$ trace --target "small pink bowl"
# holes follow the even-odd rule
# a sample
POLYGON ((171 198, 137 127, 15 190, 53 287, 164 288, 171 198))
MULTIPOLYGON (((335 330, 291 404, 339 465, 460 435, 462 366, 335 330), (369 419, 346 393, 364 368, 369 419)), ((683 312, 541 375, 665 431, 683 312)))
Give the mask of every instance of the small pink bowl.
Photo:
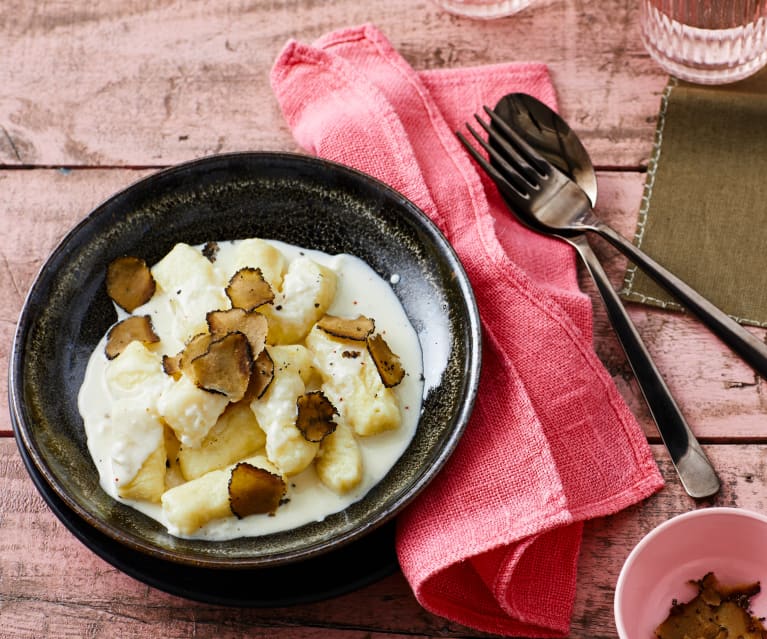
MULTIPOLYGON (((620 573, 617 583, 614 602, 615 621, 619 637, 623 639, 652 639, 655 629, 668 615, 673 599, 683 602, 694 597, 698 590, 687 582, 701 578, 708 572, 713 571, 719 580, 727 584, 739 584, 760 580, 767 591, 767 516, 743 509, 722 507, 696 510, 675 517, 658 526, 644 537, 630 553, 620 573)), ((763 591, 751 599, 751 609, 756 616, 767 616, 767 592, 763 591)))

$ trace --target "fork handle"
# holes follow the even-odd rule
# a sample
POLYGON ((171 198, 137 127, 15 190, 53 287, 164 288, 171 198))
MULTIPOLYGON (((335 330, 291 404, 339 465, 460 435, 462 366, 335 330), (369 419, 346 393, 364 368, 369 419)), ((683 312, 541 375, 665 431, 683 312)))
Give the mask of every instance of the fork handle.
POLYGON ((719 491, 720 483, 716 473, 686 421, 646 348, 636 328, 593 251, 583 235, 564 238, 575 247, 591 275, 602 298, 609 318, 635 376, 682 484, 687 493, 694 498, 708 497, 719 491))
POLYGON ((585 229, 597 232, 624 254, 656 282, 679 300, 683 306, 696 316, 717 336, 745 361, 762 377, 767 379, 767 345, 760 340, 738 323, 678 277, 659 264, 612 228, 600 220, 593 220, 592 224, 585 229))

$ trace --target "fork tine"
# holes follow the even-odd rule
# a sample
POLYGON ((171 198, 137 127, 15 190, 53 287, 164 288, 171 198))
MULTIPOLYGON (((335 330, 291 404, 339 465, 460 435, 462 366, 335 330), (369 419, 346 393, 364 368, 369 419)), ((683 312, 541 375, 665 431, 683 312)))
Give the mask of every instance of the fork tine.
MULTIPOLYGON (((525 204, 529 202, 529 197, 525 192, 521 192, 516 188, 494 167, 479 153, 459 130, 456 135, 472 157, 493 181, 502 193, 505 196, 513 203, 517 205, 525 204)), ((479 140, 483 147, 486 144, 468 124, 467 129, 471 132, 473 136, 479 140)))
POLYGON ((491 119, 494 125, 503 133, 530 165, 531 165, 544 176, 550 175, 552 171, 552 165, 542 157, 515 131, 499 116, 489 107, 483 106, 484 110, 491 119))
MULTIPOLYGON (((523 172, 525 167, 517 167, 509 163, 497 149, 493 147, 476 132, 468 123, 466 127, 479 144, 487 153, 492 162, 490 165, 502 178, 508 182, 522 195, 527 197, 532 189, 539 189, 539 184, 537 180, 529 180, 523 172)), ((485 125, 478 119, 481 124, 485 125)))
POLYGON ((541 174, 537 172, 535 168, 529 164, 523 156, 519 154, 512 145, 495 129, 475 115, 475 118, 487 134, 491 149, 485 147, 492 156, 495 161, 502 164, 502 169, 516 171, 529 183, 537 187, 540 183, 541 174), (495 148, 492 143, 499 147, 508 160, 508 163, 504 161, 500 155, 492 152, 491 148, 495 148))

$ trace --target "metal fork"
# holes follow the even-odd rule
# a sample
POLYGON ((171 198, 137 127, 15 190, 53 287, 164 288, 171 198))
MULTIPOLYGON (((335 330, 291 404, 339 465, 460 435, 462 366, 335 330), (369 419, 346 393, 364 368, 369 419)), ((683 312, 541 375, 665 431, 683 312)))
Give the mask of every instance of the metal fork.
POLYGON ((678 277, 659 264, 595 215, 590 200, 576 183, 545 159, 513 129, 489 108, 484 108, 493 123, 493 128, 477 117, 478 121, 487 132, 497 149, 486 142, 472 128, 468 128, 494 161, 489 171, 505 198, 516 208, 518 215, 543 232, 553 232, 563 236, 571 236, 594 231, 612 244, 678 300, 761 376, 767 379, 767 345, 678 277))
POLYGON ((545 211, 547 206, 571 206, 573 198, 567 196, 569 189, 563 188, 564 183, 559 179, 546 183, 540 177, 542 171, 547 171, 548 162, 541 158, 520 138, 523 150, 516 149, 477 116, 478 121, 494 142, 504 150, 504 155, 489 144, 468 124, 467 128, 492 160, 492 164, 458 131, 458 137, 478 164, 495 183, 518 219, 536 231, 554 236, 571 244, 577 251, 591 275, 602 298, 612 325, 624 351, 686 493, 695 498, 709 497, 719 491, 720 483, 715 471, 687 423, 645 346, 637 330, 583 233, 567 236, 554 232, 539 221, 534 211, 545 211), (560 193, 565 193, 560 205, 557 199, 560 193))

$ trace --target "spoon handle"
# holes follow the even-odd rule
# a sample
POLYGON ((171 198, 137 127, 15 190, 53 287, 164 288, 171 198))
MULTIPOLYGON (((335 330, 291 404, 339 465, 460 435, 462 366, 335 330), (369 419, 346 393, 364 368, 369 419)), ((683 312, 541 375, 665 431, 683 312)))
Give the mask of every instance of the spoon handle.
POLYGON ((717 336, 755 370, 761 376, 767 380, 767 345, 751 333, 678 277, 659 264, 605 223, 595 218, 586 229, 599 233, 651 277, 656 282, 679 300, 684 307, 694 314, 717 336))
POLYGON ((687 493, 694 498, 708 497, 719 491, 720 482, 709 460, 697 441, 646 348, 636 328, 593 251, 583 234, 564 239, 574 246, 588 269, 602 298, 612 325, 625 353, 683 486, 687 493))

